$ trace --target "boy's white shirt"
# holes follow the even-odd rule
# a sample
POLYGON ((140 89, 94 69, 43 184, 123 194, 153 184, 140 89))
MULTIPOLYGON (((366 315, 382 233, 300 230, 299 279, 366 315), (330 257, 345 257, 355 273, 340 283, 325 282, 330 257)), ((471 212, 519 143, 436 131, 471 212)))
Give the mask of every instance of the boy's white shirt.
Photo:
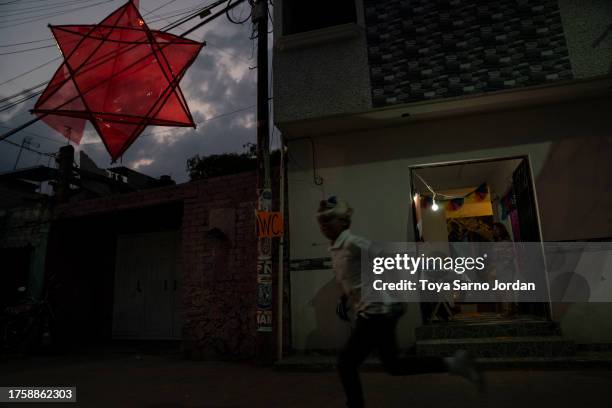
POLYGON ((365 238, 352 234, 349 229, 343 231, 329 248, 331 255, 333 269, 336 280, 341 286, 344 294, 348 296, 351 305, 353 313, 365 317, 369 314, 382 314, 389 313, 391 309, 390 304, 378 302, 366 302, 361 299, 361 290, 362 286, 361 271, 361 251, 369 251, 373 242, 365 238))

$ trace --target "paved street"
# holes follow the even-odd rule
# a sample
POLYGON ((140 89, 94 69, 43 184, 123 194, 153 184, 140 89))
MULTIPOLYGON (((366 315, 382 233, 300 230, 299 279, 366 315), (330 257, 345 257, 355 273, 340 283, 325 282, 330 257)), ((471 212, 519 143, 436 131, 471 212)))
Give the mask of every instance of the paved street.
MULTIPOLYGON (((168 355, 107 354, 103 356, 52 357, 5 361, 0 366, 0 386, 29 385, 77 385, 79 406, 94 407, 149 407, 153 408, 196 407, 343 407, 343 395, 334 372, 308 372, 282 371, 239 363, 185 361, 168 355)), ((472 387, 459 378, 443 375, 427 375, 399 378, 376 372, 368 372, 363 374, 368 403, 370 407, 523 407, 585 408, 610 406, 610 387, 612 383, 612 372, 604 370, 582 371, 514 371, 489 371, 489 393, 479 396, 472 387)))

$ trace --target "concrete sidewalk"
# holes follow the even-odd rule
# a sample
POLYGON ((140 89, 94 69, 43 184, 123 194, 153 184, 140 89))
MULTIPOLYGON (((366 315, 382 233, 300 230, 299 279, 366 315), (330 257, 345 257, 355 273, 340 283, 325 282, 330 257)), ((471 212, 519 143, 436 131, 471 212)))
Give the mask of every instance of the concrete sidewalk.
MULTIPOLYGON (((78 404, 39 404, 40 406, 129 407, 171 408, 178 407, 343 407, 344 398, 335 372, 291 372, 239 363, 185 361, 173 355, 143 355, 110 353, 69 356, 41 357, 18 360, 0 361, 0 386, 73 385, 77 387, 78 404)), ((529 407, 582 408, 611 406, 612 370, 539 371, 513 370, 488 372, 489 392, 481 396, 467 383, 461 379, 444 374, 394 377, 378 372, 363 372, 364 386, 369 407, 471 407, 529 407)), ((36 406, 33 404, 14 406, 36 406)))

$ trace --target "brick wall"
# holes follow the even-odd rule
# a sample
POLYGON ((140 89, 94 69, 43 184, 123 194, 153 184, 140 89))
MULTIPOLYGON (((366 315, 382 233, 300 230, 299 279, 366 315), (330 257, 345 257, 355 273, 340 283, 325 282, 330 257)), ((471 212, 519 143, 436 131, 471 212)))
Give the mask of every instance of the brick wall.
POLYGON ((256 202, 255 186, 256 180, 254 172, 239 175, 225 176, 197 183, 197 193, 184 201, 183 227, 182 236, 184 283, 184 319, 183 336, 186 349, 192 358, 231 357, 253 357, 255 350, 255 310, 257 301, 255 220, 254 213, 256 202), (224 211, 234 217, 222 217, 224 211), (215 217, 226 218, 225 223, 219 221, 215 217))
MULTIPOLYGON (((175 202, 183 202, 182 227, 182 246, 180 263, 183 274, 183 344, 187 356, 194 359, 223 358, 249 358, 255 355, 256 325, 255 315, 257 300, 256 264, 256 229, 254 211, 256 207, 256 176, 254 172, 226 176, 144 191, 60 205, 56 208, 55 217, 62 219, 112 213, 175 202)), ((278 181, 273 179, 274 202, 278 204, 278 181)), ((277 273, 277 262, 273 266, 273 275, 277 273)))

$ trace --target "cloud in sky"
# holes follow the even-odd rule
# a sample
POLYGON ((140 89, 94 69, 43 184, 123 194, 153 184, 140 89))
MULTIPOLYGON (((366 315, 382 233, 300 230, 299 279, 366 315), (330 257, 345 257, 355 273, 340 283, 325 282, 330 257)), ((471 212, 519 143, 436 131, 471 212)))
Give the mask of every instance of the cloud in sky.
MULTIPOLYGON (((234 25, 223 16, 188 37, 208 42, 180 84, 198 128, 148 127, 116 165, 124 165, 155 177, 168 173, 178 182, 187 181, 185 165, 187 159, 196 154, 203 155, 242 151, 244 143, 256 141, 255 108, 243 109, 256 104, 256 69, 248 69, 256 64, 256 52, 250 39, 251 24, 234 25), (240 110, 230 116, 224 114, 240 110)), ((9 139, 18 144, 25 137, 30 136, 34 142, 40 145, 37 149, 46 152, 54 152, 67 141, 45 125, 39 122, 9 139)), ((109 155, 92 127, 88 126, 82 141, 77 150, 83 149, 101 167, 110 167, 109 155)), ((0 113, 1 132, 31 119, 29 112, 36 98, 9 112, 0 113)), ((0 143, 0 171, 12 170, 19 149, 6 143, 0 143)), ((23 152, 19 167, 48 163, 49 158, 29 152, 23 152)), ((50 79, 53 70, 24 77, 22 88, 50 79)), ((147 10, 152 10, 164 2, 141 0, 141 6, 147 10)), ((0 82, 15 75, 14 71, 0 69, 0 82)), ((37 62, 29 57, 23 63, 34 66, 50 59, 46 56, 37 62)), ((0 87, 0 99, 16 91, 10 88, 0 87)), ((72 22, 92 23, 92 14, 87 14, 80 21, 74 17, 72 22)), ((95 19, 104 18, 106 12, 123 3, 114 1, 110 9, 99 13, 95 19)), ((4 44, 19 41, 14 33, 0 42, 4 44)), ((52 24, 64 24, 61 18, 54 17, 52 24)), ((152 25, 156 28, 168 23, 163 21, 152 25)), ((187 27, 182 27, 172 31, 178 34, 187 27)), ((9 67, 3 60, 0 68, 9 67)), ((38 39, 49 35, 38 33, 38 39)), ((160 11, 172 12, 172 7, 160 11)), ((180 8, 188 7, 182 1, 180 8)), ((47 21, 40 21, 40 25, 46 25, 47 21)))

